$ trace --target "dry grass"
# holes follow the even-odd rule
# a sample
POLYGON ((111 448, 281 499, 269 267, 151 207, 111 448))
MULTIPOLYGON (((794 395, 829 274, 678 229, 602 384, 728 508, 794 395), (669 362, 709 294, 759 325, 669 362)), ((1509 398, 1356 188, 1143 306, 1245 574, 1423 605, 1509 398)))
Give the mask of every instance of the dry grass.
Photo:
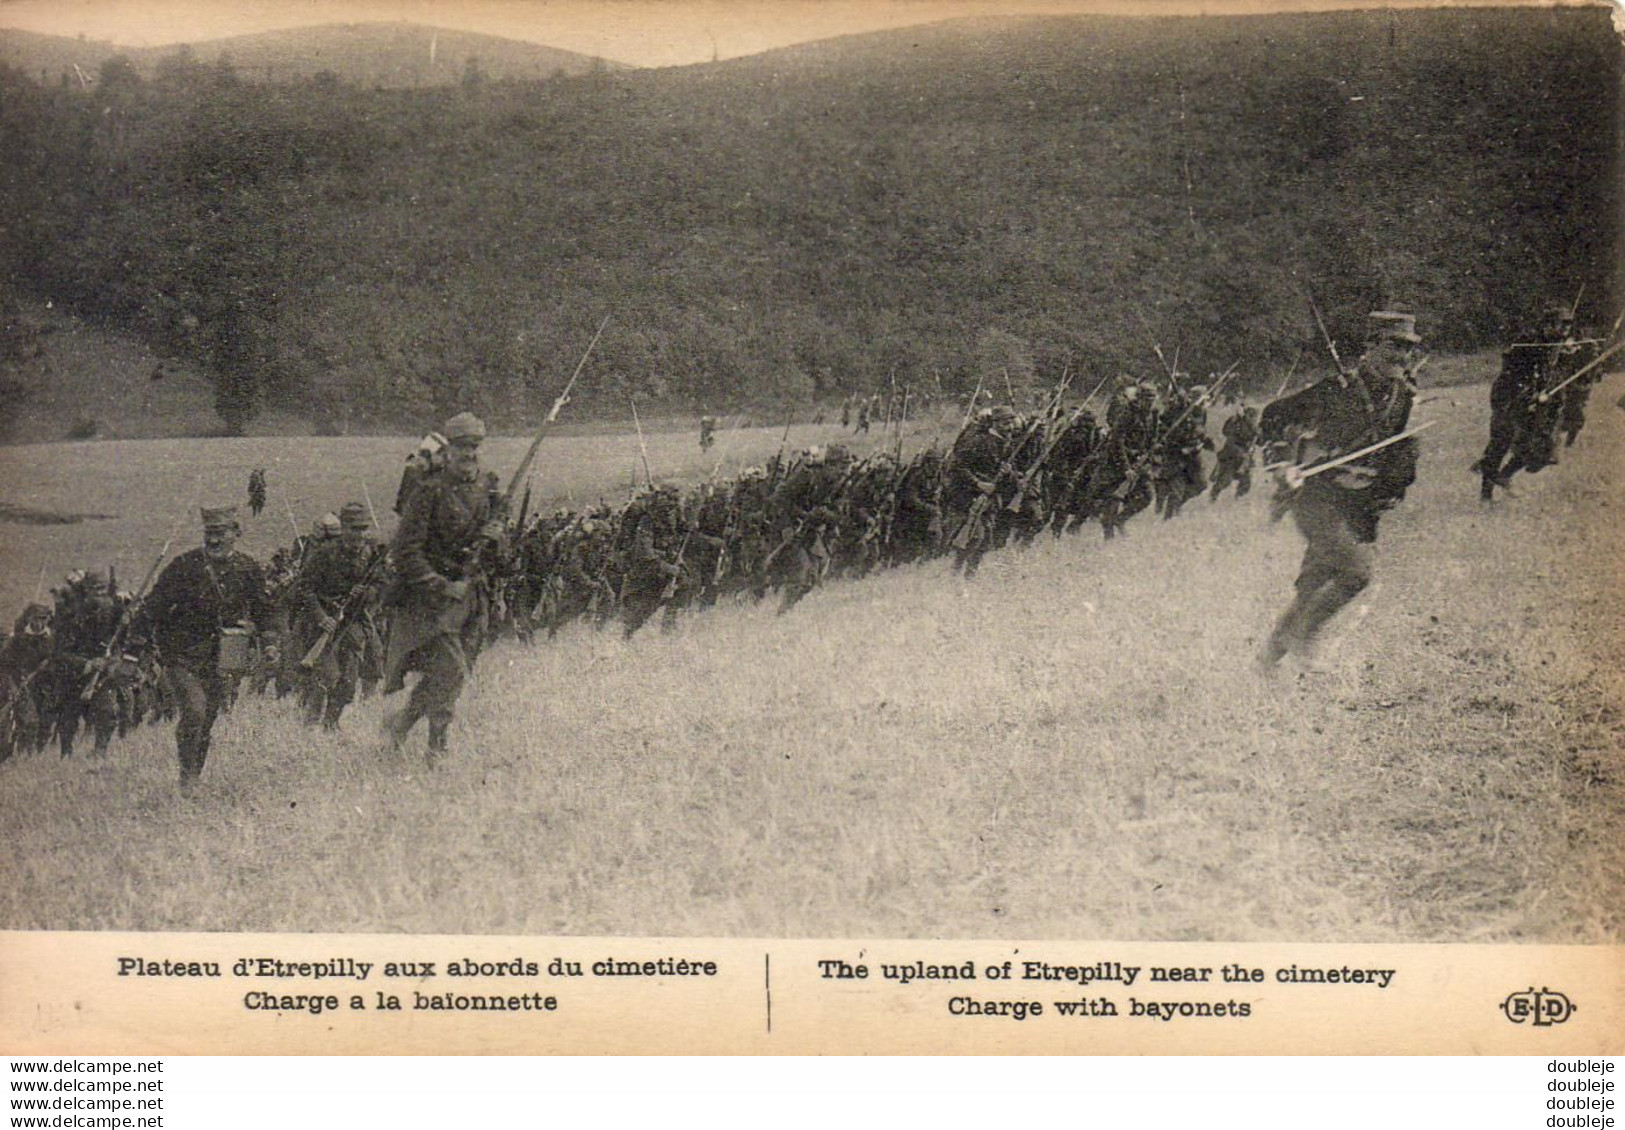
MULTIPOLYGON (((9 830, 0 926, 61 929, 382 930, 497 933, 1617 942, 1625 932, 1625 778, 1618 520, 1625 427, 1617 379, 1597 391, 1591 429, 1564 464, 1522 482, 1519 498, 1481 510, 1467 467, 1483 438, 1485 387, 1436 403, 1419 485, 1385 523, 1377 584, 1341 619, 1316 672, 1259 677, 1250 661, 1287 596, 1302 545, 1289 525, 1270 526, 1262 497, 1197 504, 1173 524, 1137 519, 1128 539, 1103 545, 1095 532, 993 557, 969 586, 936 563, 824 588, 783 619, 768 606, 721 607, 633 641, 573 628, 551 646, 494 650, 465 699, 449 765, 429 773, 417 744, 393 758, 376 741, 377 702, 358 704, 336 739, 303 730, 286 704, 249 700, 222 724, 199 798, 179 798, 169 733, 150 729, 117 746, 106 768, 32 757, 0 767, 0 809, 9 830)), ((375 499, 391 488, 398 443, 279 440, 288 455, 271 480, 304 491, 367 474, 375 499)), ((577 496, 624 480, 633 442, 554 446, 542 479, 577 496)), ((62 491, 100 446, 34 450, 45 484, 21 502, 105 511, 132 486, 62 491)), ((196 472, 133 446, 149 506, 196 472)), ((657 439, 656 471, 709 473, 712 462, 686 434, 657 439)), ((725 440, 771 454, 779 434, 767 430, 725 440)), ((255 440, 220 451, 246 476, 255 440)))

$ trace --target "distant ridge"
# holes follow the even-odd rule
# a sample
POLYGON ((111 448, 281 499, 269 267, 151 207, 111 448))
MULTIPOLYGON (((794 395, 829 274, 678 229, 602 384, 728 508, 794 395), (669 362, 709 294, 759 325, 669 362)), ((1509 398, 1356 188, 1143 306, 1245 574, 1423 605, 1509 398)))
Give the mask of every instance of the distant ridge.
POLYGON ((100 66, 115 55, 127 57, 142 77, 156 77, 164 61, 183 54, 204 65, 226 60, 242 80, 261 82, 303 81, 326 72, 347 83, 365 87, 404 88, 454 85, 468 78, 534 80, 606 70, 627 69, 627 65, 562 49, 510 39, 405 22, 324 25, 157 47, 130 47, 100 40, 43 35, 14 29, 0 29, 0 62, 48 84, 95 81, 100 66))

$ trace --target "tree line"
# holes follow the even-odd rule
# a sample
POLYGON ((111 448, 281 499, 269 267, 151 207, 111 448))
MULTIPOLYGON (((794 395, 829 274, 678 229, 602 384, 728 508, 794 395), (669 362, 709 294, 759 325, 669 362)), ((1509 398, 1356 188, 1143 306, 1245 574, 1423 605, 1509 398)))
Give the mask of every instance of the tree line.
POLYGON ((359 89, 328 75, 270 86, 180 52, 148 79, 115 56, 90 81, 46 85, 14 70, 0 72, 0 205, 7 218, 0 263, 7 284, 137 335, 159 353, 200 363, 213 377, 221 420, 239 432, 267 405, 301 406, 319 427, 380 428, 469 407, 502 424, 534 421, 602 315, 613 312, 580 412, 620 417, 630 397, 658 412, 791 407, 893 385, 950 392, 1052 381, 1068 368, 1085 381, 1156 365, 1154 346, 1198 374, 1244 360, 1251 383, 1272 388, 1295 358, 1325 355, 1309 300, 1350 345, 1366 310, 1397 305, 1417 311, 1432 348, 1473 350, 1502 340, 1541 298, 1586 290, 1586 311, 1608 322, 1620 179, 1614 129, 1621 61, 1604 12, 1572 9, 1346 13, 1219 20, 1137 20, 1076 17, 967 22, 817 44, 706 66, 403 90, 359 89))

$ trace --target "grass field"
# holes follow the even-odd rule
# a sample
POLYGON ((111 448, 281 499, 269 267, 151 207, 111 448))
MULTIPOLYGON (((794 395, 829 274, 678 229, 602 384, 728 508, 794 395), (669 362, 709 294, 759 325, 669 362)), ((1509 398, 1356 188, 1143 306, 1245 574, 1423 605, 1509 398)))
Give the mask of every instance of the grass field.
MULTIPOLYGON (((1487 386, 1466 384, 1432 394, 1420 481, 1384 523, 1376 584, 1339 620, 1317 667, 1260 676, 1251 658, 1289 593, 1302 543, 1289 524, 1269 524, 1265 495, 1196 504, 1172 524, 1136 519, 1128 538, 1105 545, 1096 532, 994 556, 970 585, 937 562, 824 588, 782 619, 770 605, 717 608, 631 642, 578 627, 548 646, 491 651, 465 697, 448 764, 425 770, 419 737, 399 756, 377 740, 378 701, 358 703, 335 738, 302 729, 288 704, 250 700, 221 723, 199 796, 180 798, 169 729, 147 729, 116 745, 106 765, 27 756, 0 767, 0 814, 8 828, 0 928, 1396 941, 1618 942, 1625 933, 1625 631, 1620 615, 1625 424, 1617 375, 1595 392, 1589 429, 1561 465, 1520 481, 1517 496, 1484 509, 1467 468, 1484 439, 1487 386)), ((45 510, 118 514, 69 526, 9 526, 2 608, 17 608, 40 571, 113 561, 132 584, 153 554, 197 502, 239 496, 250 466, 269 467, 274 507, 250 526, 245 547, 261 555, 288 538, 283 496, 303 522, 367 487, 386 510, 404 445, 400 440, 249 439, 42 446, 0 450, 4 501, 45 510)), ((620 499, 637 450, 631 437, 561 438, 544 445, 537 479, 559 497, 620 499)), ((655 474, 690 478, 773 453, 779 430, 726 433, 707 457, 687 432, 650 437, 655 474)), ((488 444, 492 467, 513 467, 523 439, 488 444)), ((791 444, 831 440, 834 428, 795 430, 791 444)))

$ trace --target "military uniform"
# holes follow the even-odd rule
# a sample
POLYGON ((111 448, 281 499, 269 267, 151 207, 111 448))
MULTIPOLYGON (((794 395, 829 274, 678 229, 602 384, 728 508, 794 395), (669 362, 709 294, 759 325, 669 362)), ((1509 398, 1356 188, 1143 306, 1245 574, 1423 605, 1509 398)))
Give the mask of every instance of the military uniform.
POLYGON ((54 621, 58 646, 50 674, 60 754, 65 758, 73 755, 75 736, 82 722, 93 731, 93 756, 104 757, 123 713, 121 695, 133 687, 136 672, 133 661, 107 653, 120 624, 121 610, 106 578, 92 572, 73 580, 59 595, 54 621))
POLYGON ((305 676, 303 691, 307 722, 336 730, 344 708, 352 701, 369 660, 375 662, 380 649, 370 607, 377 595, 380 575, 378 556, 385 551, 366 536, 371 524, 361 504, 350 503, 339 514, 345 535, 319 543, 308 556, 296 582, 294 648, 300 654, 305 676), (313 659, 307 654, 325 638, 325 645, 313 659))
POLYGON ((1568 313, 1561 305, 1549 307, 1545 317, 1528 342, 1514 345, 1503 352, 1501 368, 1491 389, 1490 437, 1481 459, 1475 465, 1481 476, 1481 499, 1491 501, 1495 487, 1509 488, 1511 477, 1520 470, 1534 473, 1557 462, 1557 435, 1566 401, 1545 394, 1576 367, 1572 364, 1578 353, 1568 342, 1571 328, 1568 313))
POLYGON ((445 750, 455 704, 485 637, 489 607, 483 580, 477 575, 465 579, 466 562, 482 540, 501 538, 501 526, 494 518, 491 497, 474 461, 484 433, 484 423, 466 412, 448 421, 442 432, 453 451, 445 468, 425 475, 410 492, 391 548, 394 574, 385 602, 391 613, 383 689, 386 696, 402 690, 409 670, 421 673, 402 710, 386 716, 385 727, 392 744, 399 746, 420 718, 428 718, 430 758, 445 750))
MULTIPOLYGON (((229 649, 221 647, 224 634, 234 630, 252 633, 269 623, 271 612, 262 568, 250 557, 231 548, 238 528, 235 508, 202 510, 206 546, 179 555, 161 572, 141 610, 142 633, 157 644, 179 713, 176 735, 182 787, 191 787, 200 777, 210 745, 212 728, 220 711, 228 704, 239 675, 243 638, 231 638, 229 649)), ((268 632, 261 641, 274 658, 276 638, 268 632)))
MULTIPOLYGON (((1332 470, 1296 481, 1289 476, 1277 501, 1277 516, 1289 510, 1307 542, 1293 602, 1275 626, 1261 657, 1266 666, 1275 664, 1290 650, 1308 648, 1325 623, 1370 583, 1378 518, 1402 498, 1415 476, 1418 447, 1415 438, 1406 438, 1332 470)), ((1373 314, 1375 340, 1354 370, 1326 379, 1268 405, 1260 418, 1260 432, 1273 460, 1289 462, 1300 472, 1393 437, 1406 429, 1414 397, 1406 366, 1410 350, 1418 343, 1413 316, 1383 311, 1373 314)))
POLYGON ((1215 501, 1233 481, 1236 485, 1236 494, 1239 499, 1250 493, 1253 453, 1258 436, 1257 412, 1252 408, 1246 407, 1227 419, 1221 429, 1225 443, 1217 453, 1209 497, 1215 501))
POLYGON ((629 639, 666 601, 681 570, 675 559, 682 542, 681 502, 674 487, 660 487, 640 496, 626 508, 618 535, 618 554, 622 577, 619 596, 624 638, 629 639))

